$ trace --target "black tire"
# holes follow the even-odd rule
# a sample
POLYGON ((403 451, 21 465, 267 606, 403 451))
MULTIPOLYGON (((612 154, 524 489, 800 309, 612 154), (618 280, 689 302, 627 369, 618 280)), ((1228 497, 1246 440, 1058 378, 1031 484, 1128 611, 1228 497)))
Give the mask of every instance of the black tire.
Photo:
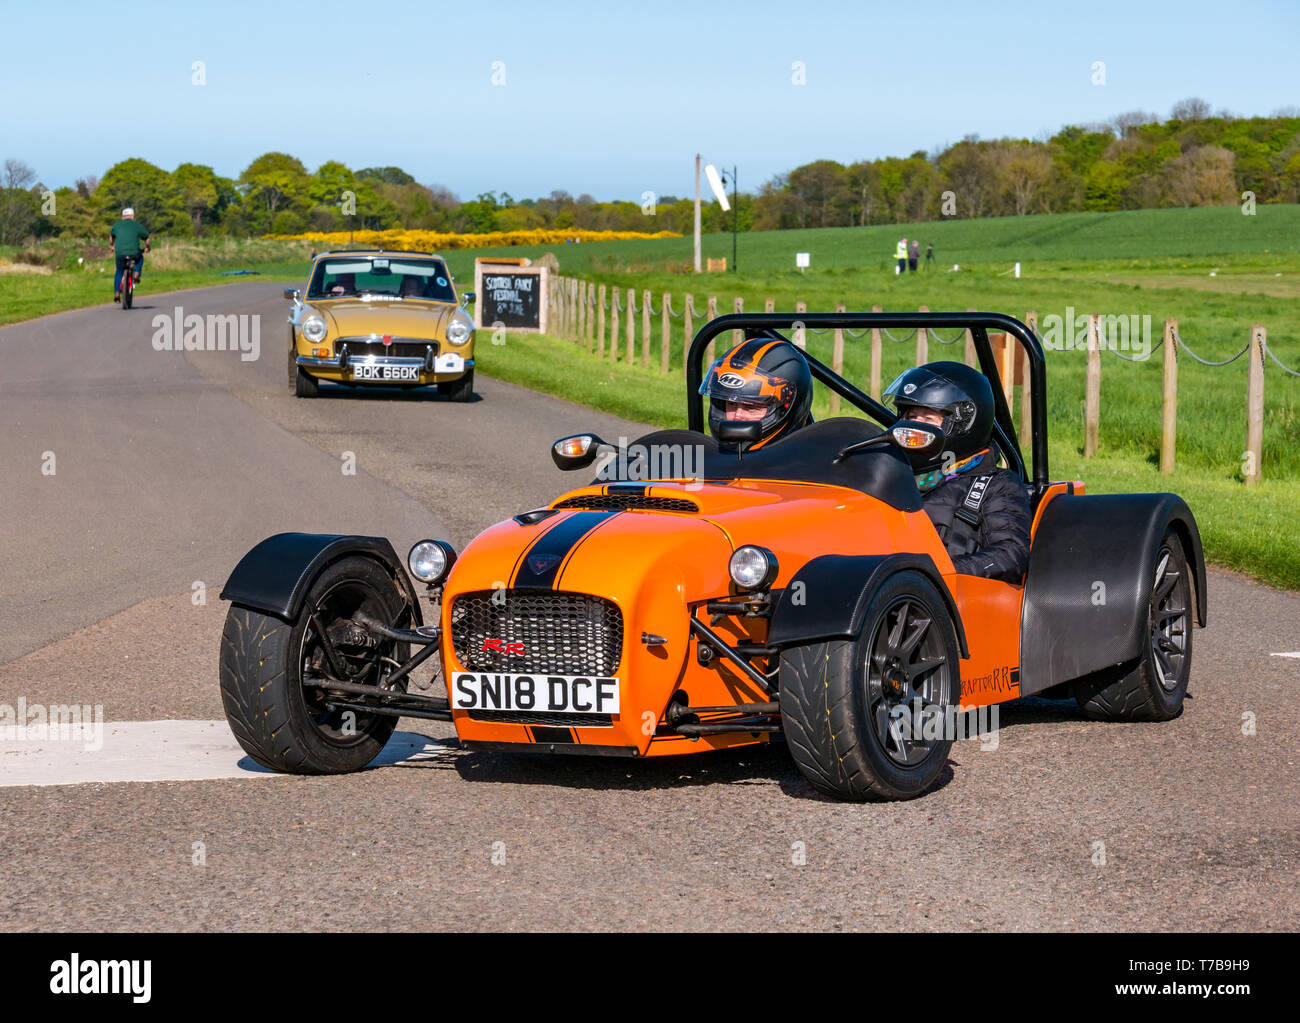
POLYGON ((472 368, 455 381, 441 382, 436 385, 439 394, 451 402, 469 402, 473 395, 473 370, 472 368))
POLYGON ((291 393, 297 393, 298 369, 296 361, 296 344, 293 329, 291 326, 289 332, 289 341, 287 365, 288 379, 288 386, 291 393))
POLYGON ((818 642, 782 651, 779 676, 781 717, 787 745, 802 774, 819 791, 849 801, 913 799, 931 787, 946 764, 953 737, 946 728, 934 739, 905 740, 900 720, 890 724, 892 707, 915 708, 918 695, 941 712, 960 703, 960 654, 956 633, 943 598, 933 584, 922 574, 906 570, 888 578, 872 598, 858 639, 818 642))
MULTIPOLYGON (((389 573, 371 558, 351 556, 328 566, 309 588, 301 615, 293 624, 236 604, 228 613, 221 644, 220 685, 227 720, 242 748, 258 763, 277 771, 302 774, 344 773, 364 769, 384 747, 396 727, 397 717, 328 708, 321 690, 303 686, 304 669, 323 663, 323 652, 309 621, 309 609, 316 608, 328 633, 342 637, 337 649, 353 663, 366 659, 356 626, 348 626, 348 616, 358 607, 387 624, 406 624, 407 602, 389 573)), ((374 659, 373 667, 354 681, 360 684, 380 684, 392 668, 374 659)), ((378 650, 400 663, 409 656, 408 645, 381 640, 378 650)), ((395 687, 405 692, 405 679, 395 687)))
POLYGON ((301 367, 295 366, 295 395, 300 398, 316 398, 319 394, 319 381, 308 373, 301 367))
POLYGON ((1136 664, 1074 680, 1071 688, 1085 716, 1094 720, 1125 721, 1164 721, 1176 717, 1181 711, 1189 680, 1192 654, 1192 583, 1182 543, 1172 531, 1166 531, 1151 567, 1153 587, 1147 610, 1146 637, 1142 653, 1136 664))
MULTIPOLYGON (((125 274, 123 284, 121 295, 121 305, 124 311, 132 308, 133 300, 133 284, 127 281, 125 274)), ((132 272, 128 269, 127 273, 128 275, 132 272)))

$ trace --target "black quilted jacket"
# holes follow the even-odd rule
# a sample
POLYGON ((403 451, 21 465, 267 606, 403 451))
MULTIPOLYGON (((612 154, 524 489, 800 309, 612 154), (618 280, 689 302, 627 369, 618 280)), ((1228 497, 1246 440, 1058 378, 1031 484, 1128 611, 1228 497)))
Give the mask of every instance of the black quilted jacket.
POLYGON ((1026 489, 1014 473, 1004 469, 986 468, 982 464, 941 483, 923 496, 925 510, 931 518, 952 559, 957 573, 981 576, 1016 583, 1022 583, 1028 565, 1031 512, 1026 489), (981 506, 977 548, 969 553, 952 530, 954 515, 965 500, 974 480, 985 475, 991 475, 981 506))

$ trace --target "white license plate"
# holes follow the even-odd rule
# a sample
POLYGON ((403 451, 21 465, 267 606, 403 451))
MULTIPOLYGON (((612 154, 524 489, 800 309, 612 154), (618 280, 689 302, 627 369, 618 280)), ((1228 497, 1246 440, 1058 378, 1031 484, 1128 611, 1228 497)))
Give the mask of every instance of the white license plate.
POLYGON ((532 675, 512 675, 460 672, 453 677, 453 706, 458 709, 524 711, 539 713, 596 714, 619 714, 619 680, 615 678, 532 675))
POLYGON ((419 381, 419 367, 411 366, 372 364, 358 364, 353 366, 353 378, 359 380, 410 381, 419 381))
POLYGON ((435 372, 441 373, 454 372, 460 372, 464 370, 464 360, 462 356, 454 353, 447 353, 437 357, 435 361, 435 372))

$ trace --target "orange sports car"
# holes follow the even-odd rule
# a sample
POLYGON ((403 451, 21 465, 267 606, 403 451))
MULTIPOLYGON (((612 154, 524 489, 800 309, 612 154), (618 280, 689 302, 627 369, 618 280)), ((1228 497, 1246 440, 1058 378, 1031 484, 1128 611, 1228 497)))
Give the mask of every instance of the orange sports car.
POLYGON ((387 540, 371 537, 280 533, 259 543, 238 563, 221 596, 232 603, 221 647, 221 688, 229 724, 247 753, 269 768, 323 774, 362 769, 380 752, 401 716, 451 720, 462 745, 474 749, 627 757, 670 755, 783 740, 800 770, 819 790, 844 799, 902 799, 921 794, 934 783, 971 711, 1031 694, 1075 695, 1088 716, 1121 720, 1173 718, 1180 711, 1190 673, 1193 626, 1205 624, 1206 576, 1197 525, 1187 505, 1173 494, 1086 495, 1079 481, 1053 481, 1048 473, 1044 359, 1037 337, 1017 319, 989 313, 821 313, 798 316, 805 328, 917 328, 971 331, 981 370, 995 386, 994 442, 1002 465, 1021 477, 1033 510, 1028 575, 1014 583, 958 574, 923 506, 912 463, 944 437, 940 428, 904 420, 809 355, 812 376, 866 416, 822 420, 743 455, 720 448, 703 430, 702 361, 708 343, 730 329, 788 330, 797 318, 786 314, 736 314, 713 319, 695 335, 688 358, 688 429, 657 431, 620 450, 589 434, 561 438, 551 452, 561 469, 597 469, 595 481, 483 531, 459 555, 441 539, 418 542, 403 565, 387 540), (1030 460, 1027 466, 999 380, 988 332, 1004 332, 1027 353, 1032 395, 1030 460), (446 694, 433 697, 406 692, 411 673, 428 660, 439 668, 446 694), (434 607, 425 621, 419 586, 434 607))

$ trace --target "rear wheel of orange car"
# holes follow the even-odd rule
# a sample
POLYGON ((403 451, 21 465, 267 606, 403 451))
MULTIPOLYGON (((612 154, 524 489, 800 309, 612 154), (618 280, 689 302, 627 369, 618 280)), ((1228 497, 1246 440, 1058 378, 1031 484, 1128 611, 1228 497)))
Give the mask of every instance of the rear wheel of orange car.
POLYGON ((910 799, 929 790, 945 767, 953 736, 952 725, 960 699, 959 652, 956 633, 945 602, 933 583, 920 573, 906 571, 890 577, 871 598, 857 639, 824 641, 783 650, 780 668, 780 704, 784 734, 795 763, 814 788, 838 798, 857 801, 910 799))
POLYGON ((1151 568, 1152 588, 1148 603, 1143 651, 1136 663, 1074 680, 1071 688, 1085 716, 1095 720, 1134 721, 1168 721, 1181 713, 1190 677, 1193 625, 1193 588, 1187 558, 1180 539, 1171 531, 1165 532, 1151 568))

